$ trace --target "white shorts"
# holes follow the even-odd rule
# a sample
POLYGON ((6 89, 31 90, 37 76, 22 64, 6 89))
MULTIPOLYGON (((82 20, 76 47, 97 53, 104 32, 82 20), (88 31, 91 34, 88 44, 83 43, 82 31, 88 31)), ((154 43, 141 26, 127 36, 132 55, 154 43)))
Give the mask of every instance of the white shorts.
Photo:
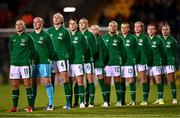
POLYGON ((23 78, 21 79, 30 78, 31 77, 30 66, 15 66, 11 65, 10 68, 10 73, 9 78, 12 79, 18 79, 23 78))
POLYGON ((165 66, 165 69, 167 74, 172 73, 176 72, 175 71, 175 66, 173 65, 167 65, 169 66, 165 66))
POLYGON ((94 73, 94 64, 92 63, 84 63, 83 67, 84 65, 84 73, 89 74, 90 73, 94 73))
POLYGON ((151 67, 148 67, 148 75, 151 76, 155 76, 163 74, 162 73, 162 66, 155 66, 151 67))
POLYGON ((104 69, 102 68, 95 68, 95 74, 96 76, 101 75, 105 74, 104 73, 104 69))
POLYGON ((109 77, 114 77, 122 75, 121 74, 121 70, 120 66, 106 66, 105 68, 106 76, 109 77))
POLYGON ((71 64, 70 67, 69 71, 69 75, 70 77, 74 77, 79 76, 84 74, 83 71, 83 65, 81 64, 71 64))
POLYGON ((52 64, 52 73, 61 72, 68 71, 69 69, 69 61, 67 60, 59 60, 57 61, 53 61, 52 64))
POLYGON ((137 74, 135 66, 122 66, 121 69, 122 77, 124 78, 128 78, 137 76, 137 74))
POLYGON ((161 72, 162 74, 166 74, 167 73, 166 70, 166 66, 162 66, 162 71, 161 72))
POLYGON ((138 64, 136 65, 137 71, 137 72, 146 71, 147 69, 147 65, 138 64))

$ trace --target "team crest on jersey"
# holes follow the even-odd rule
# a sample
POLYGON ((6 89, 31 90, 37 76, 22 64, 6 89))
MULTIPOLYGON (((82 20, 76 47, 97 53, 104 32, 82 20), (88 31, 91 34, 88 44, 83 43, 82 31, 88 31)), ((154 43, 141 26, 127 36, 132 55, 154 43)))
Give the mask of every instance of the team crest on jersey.
POLYGON ((74 40, 77 41, 78 39, 78 37, 74 37, 74 40))
POLYGON ((107 42, 110 40, 107 40, 109 39, 105 40, 107 42))
POLYGON ((130 40, 126 40, 126 43, 130 43, 130 40))
POLYGON ((53 35, 54 34, 50 34, 51 38, 53 35))
POLYGON ((155 45, 156 45, 156 41, 151 42, 155 45))
POLYGON ((25 46, 25 39, 21 39, 21 43, 20 44, 21 46, 25 46))
POLYGON ((172 43, 169 41, 166 43, 169 45, 172 43))
POLYGON ((21 42, 24 43, 25 41, 25 39, 21 39, 21 42))
POLYGON ((170 45, 171 43, 172 42, 168 41, 166 47, 168 48, 172 47, 170 45))
POLYGON ((126 40, 126 44, 124 45, 129 46, 130 46, 130 40, 126 40))
POLYGON ((43 37, 41 36, 40 35, 39 40, 43 40, 43 37))
POLYGON ((117 40, 115 38, 113 41, 113 45, 116 46, 117 46, 117 40))
POLYGON ((142 43, 143 41, 143 39, 139 39, 139 42, 142 43))
POLYGON ((62 35, 63 37, 63 33, 59 33, 60 38, 62 35))
POLYGON ((156 43, 157 45, 156 41, 153 41, 152 43, 152 47, 156 48, 156 43))

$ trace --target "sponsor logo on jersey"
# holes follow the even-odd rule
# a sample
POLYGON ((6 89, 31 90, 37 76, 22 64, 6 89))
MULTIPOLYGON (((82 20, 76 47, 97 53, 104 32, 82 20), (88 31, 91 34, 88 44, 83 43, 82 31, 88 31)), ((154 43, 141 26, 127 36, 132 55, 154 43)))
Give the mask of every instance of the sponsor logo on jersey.
POLYGON ((126 46, 130 46, 130 40, 126 40, 126 46))
POLYGON ((113 45, 116 46, 117 46, 117 40, 115 38, 113 41, 113 45))
POLYGON ((25 39, 21 39, 21 43, 20 44, 21 46, 25 46, 25 42, 26 40, 25 39))
POLYGON ((156 41, 153 41, 152 43, 152 47, 154 48, 158 47, 156 45, 156 41))
POLYGON ((78 37, 74 37, 74 39, 73 43, 77 44, 78 42, 78 37))

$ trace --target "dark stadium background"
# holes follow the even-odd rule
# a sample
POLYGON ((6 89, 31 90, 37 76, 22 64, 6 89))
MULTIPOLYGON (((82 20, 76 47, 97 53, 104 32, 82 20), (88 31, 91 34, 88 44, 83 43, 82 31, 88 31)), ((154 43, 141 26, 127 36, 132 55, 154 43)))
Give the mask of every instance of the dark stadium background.
MULTIPOLYGON (((52 25, 52 16, 55 12, 59 12, 63 14, 65 19, 65 24, 67 27, 68 19, 73 18, 79 19, 83 17, 87 18, 90 24, 97 24, 101 26, 105 31, 109 21, 114 20, 120 24, 123 21, 129 21, 133 30, 133 23, 138 20, 143 21, 146 25, 151 22, 155 22, 158 28, 158 33, 160 33, 160 29, 162 24, 168 22, 171 27, 172 35, 176 38, 178 43, 177 58, 176 62, 178 62, 176 66, 179 71, 180 67, 180 25, 180 0, 0 0, 0 83, 7 83, 8 79, 9 64, 8 43, 8 37, 15 31, 11 29, 14 28, 15 21, 21 17, 26 23, 28 28, 32 28, 32 22, 34 17, 39 16, 44 19, 44 27, 47 28, 52 25), (63 8, 69 6, 76 7, 76 11, 72 13, 64 13, 63 8)), ((176 78, 177 77, 178 79, 180 75, 178 70, 176 78)))

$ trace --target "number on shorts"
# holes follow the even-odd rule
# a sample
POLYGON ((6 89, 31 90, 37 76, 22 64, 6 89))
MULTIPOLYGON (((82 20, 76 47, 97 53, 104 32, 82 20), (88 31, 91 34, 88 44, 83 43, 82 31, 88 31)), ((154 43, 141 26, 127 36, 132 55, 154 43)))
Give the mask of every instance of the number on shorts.
POLYGON ((82 66, 78 66, 80 72, 82 72, 83 71, 82 66))
POLYGON ((115 72, 120 72, 120 68, 119 67, 115 67, 115 72))
POLYGON ((28 69, 29 68, 24 68, 24 74, 27 75, 29 74, 28 69))
POLYGON ((128 68, 128 73, 133 74, 133 69, 131 67, 129 70, 128 68))

